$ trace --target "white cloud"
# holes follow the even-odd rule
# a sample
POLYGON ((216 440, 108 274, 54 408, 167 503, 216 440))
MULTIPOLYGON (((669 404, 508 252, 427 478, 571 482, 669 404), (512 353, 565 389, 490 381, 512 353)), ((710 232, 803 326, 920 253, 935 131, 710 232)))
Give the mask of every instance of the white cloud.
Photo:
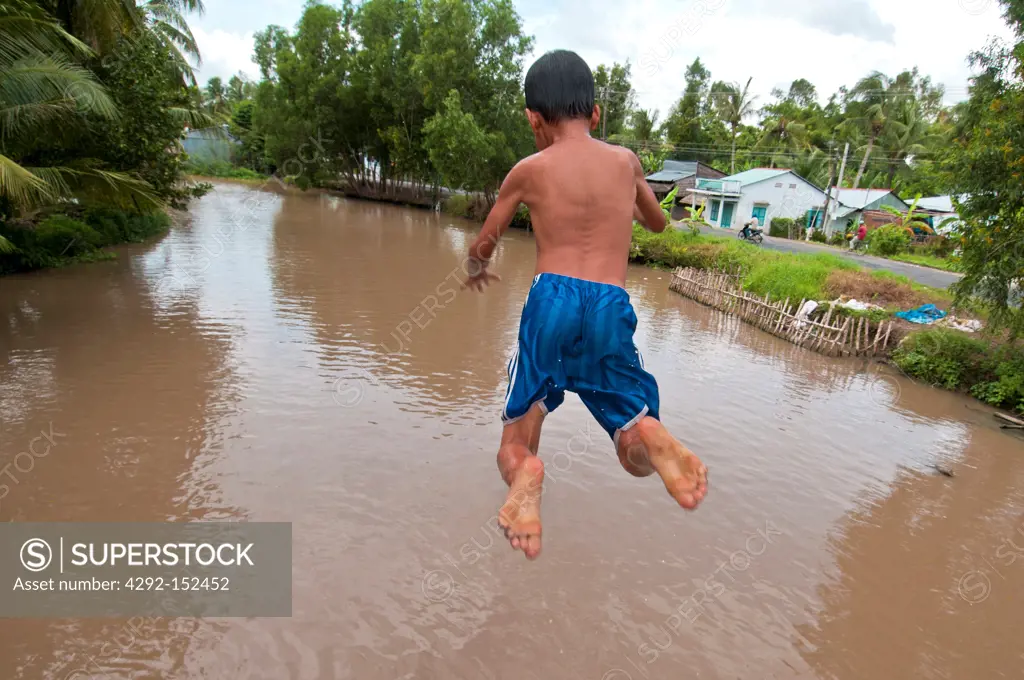
POLYGON ((620 0, 566 1, 548 5, 542 12, 528 0, 518 3, 528 29, 536 34, 535 57, 552 48, 576 49, 590 65, 629 60, 633 65, 633 81, 641 107, 659 109, 664 117, 683 91, 685 68, 698 56, 715 79, 745 83, 750 76, 760 104, 768 103, 772 87, 786 87, 796 78, 806 78, 815 84, 823 100, 843 85, 851 86, 874 69, 892 75, 915 66, 938 83, 946 84, 949 102, 965 98, 969 72, 966 55, 984 46, 989 36, 1010 36, 995 0, 867 0, 850 1, 760 0, 634 0, 627 5, 620 0))
MULTIPOLYGON (((547 50, 561 48, 576 50, 591 66, 629 60, 633 65, 634 84, 641 107, 659 109, 664 117, 683 91, 685 69, 698 55, 716 80, 745 82, 750 76, 761 103, 768 103, 772 87, 786 87, 796 78, 806 78, 816 85, 822 100, 843 85, 850 86, 875 69, 892 75, 917 65, 922 73, 947 86, 949 102, 965 98, 969 72, 966 55, 984 46, 990 36, 1010 37, 995 0, 515 0, 527 33, 535 36, 535 50, 527 65, 547 50)), ((240 70, 255 78, 260 76, 252 58, 254 32, 272 23, 292 28, 301 14, 301 4, 288 0, 224 0, 192 25, 205 62, 198 71, 201 81, 215 75, 227 78, 240 70)))
POLYGON ((252 61, 254 33, 240 34, 220 29, 206 30, 198 26, 193 26, 192 31, 199 46, 203 64, 197 69, 197 78, 201 84, 213 76, 218 76, 225 80, 241 71, 254 80, 258 80, 260 76, 258 66, 252 61))

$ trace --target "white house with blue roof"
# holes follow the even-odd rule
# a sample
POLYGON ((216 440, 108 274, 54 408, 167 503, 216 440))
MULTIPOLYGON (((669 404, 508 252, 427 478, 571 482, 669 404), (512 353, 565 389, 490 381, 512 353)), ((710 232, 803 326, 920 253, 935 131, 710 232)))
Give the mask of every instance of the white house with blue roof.
POLYGON ((704 219, 714 226, 724 228, 740 228, 753 217, 758 218, 758 224, 765 229, 773 217, 783 217, 798 220, 809 219, 810 214, 816 221, 824 207, 826 192, 789 169, 769 168, 756 168, 719 179, 698 179, 691 200, 694 204, 705 203, 704 219))

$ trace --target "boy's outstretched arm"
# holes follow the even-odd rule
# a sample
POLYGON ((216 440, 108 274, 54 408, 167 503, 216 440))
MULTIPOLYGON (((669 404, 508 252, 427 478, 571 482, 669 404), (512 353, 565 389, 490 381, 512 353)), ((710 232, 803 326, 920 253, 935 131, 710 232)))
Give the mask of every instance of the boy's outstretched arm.
POLYGON ((630 150, 629 154, 634 173, 636 188, 636 200, 634 208, 634 219, 651 232, 660 233, 664 231, 667 225, 666 219, 659 202, 648 184, 641 164, 635 153, 630 150))
POLYGON ((485 285, 494 280, 501 280, 498 276, 488 273, 486 268, 499 240, 510 224, 522 200, 526 174, 522 161, 509 172, 502 184, 495 203, 490 211, 478 236, 469 249, 469 277, 464 285, 482 291, 485 285))

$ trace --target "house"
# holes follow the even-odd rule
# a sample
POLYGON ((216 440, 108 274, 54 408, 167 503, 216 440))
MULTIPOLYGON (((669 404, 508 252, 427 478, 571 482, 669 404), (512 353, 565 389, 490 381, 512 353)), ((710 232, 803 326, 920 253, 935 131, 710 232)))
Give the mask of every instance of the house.
POLYGON ((815 210, 820 213, 825 200, 825 192, 789 169, 769 168, 756 168, 718 179, 698 179, 696 185, 688 199, 694 207, 700 204, 707 204, 704 219, 714 226, 724 228, 738 228, 753 217, 757 217, 759 225, 766 228, 772 218, 778 217, 802 219, 815 210))
POLYGON ((848 231, 862 221, 868 224, 869 228, 876 223, 883 223, 893 221, 883 209, 883 205, 905 212, 911 207, 890 189, 862 189, 834 188, 830 191, 829 222, 826 228, 826 233, 830 238, 835 231, 848 231))
POLYGON ((219 128, 187 129, 181 141, 182 146, 191 159, 198 162, 230 162, 234 151, 242 143, 228 132, 226 123, 219 128))
POLYGON ((953 204, 952 196, 937 196, 922 198, 918 201, 916 213, 923 216, 925 221, 938 233, 944 234, 954 229, 960 220, 957 209, 953 204))
POLYGON ((684 203, 681 199, 696 185, 696 181, 701 178, 716 179, 724 177, 724 173, 697 161, 687 161, 665 160, 663 169, 646 177, 647 182, 654 192, 660 202, 674 188, 678 188, 677 204, 684 203))

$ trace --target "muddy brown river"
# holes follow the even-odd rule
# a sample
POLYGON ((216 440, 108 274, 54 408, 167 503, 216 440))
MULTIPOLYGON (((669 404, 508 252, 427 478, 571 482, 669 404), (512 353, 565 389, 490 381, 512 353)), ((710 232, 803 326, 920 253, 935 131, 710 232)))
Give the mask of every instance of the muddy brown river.
POLYGON ((699 512, 679 511, 655 478, 635 479, 621 469, 607 438, 574 395, 545 424, 540 454, 546 463, 544 554, 530 564, 495 533, 495 514, 506 493, 495 464, 508 359, 535 261, 530 235, 510 232, 493 267, 504 279, 481 296, 456 290, 463 254, 479 226, 428 212, 319 195, 294 195, 222 183, 159 242, 123 249, 118 260, 0 279, 0 464, 9 465, 41 430, 54 438, 50 454, 8 469, 0 511, 2 521, 285 521, 293 523, 293 617, 272 619, 0 619, 0 678, 21 679, 557 679, 972 679, 1024 678, 1024 438, 1000 429, 988 409, 975 401, 923 386, 864 361, 832 360, 804 351, 668 291, 667 273, 632 267, 627 284, 640 320, 637 343, 661 387, 663 420, 709 465, 713 487, 699 512), (953 479, 936 473, 934 464, 952 467, 953 479))

